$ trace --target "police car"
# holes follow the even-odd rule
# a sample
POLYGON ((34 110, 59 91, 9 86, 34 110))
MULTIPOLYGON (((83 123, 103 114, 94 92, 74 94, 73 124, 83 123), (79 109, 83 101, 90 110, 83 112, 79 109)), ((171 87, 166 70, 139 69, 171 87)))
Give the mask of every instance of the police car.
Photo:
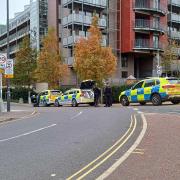
POLYGON ((54 104, 56 107, 64 105, 70 105, 74 107, 76 107, 80 104, 85 104, 94 105, 94 94, 93 90, 92 90, 95 83, 95 81, 91 80, 85 80, 81 82, 80 87, 81 88, 73 88, 67 91, 63 94, 61 96, 57 97, 54 104))
POLYGON ((93 105, 94 103, 94 95, 93 91, 89 89, 89 90, 84 89, 86 90, 78 89, 71 89, 67 91, 63 94, 55 99, 55 104, 54 104, 56 107, 64 105, 73 105, 71 106, 76 107, 80 104, 88 104, 93 105))
POLYGON ((176 78, 149 78, 144 80, 143 80, 134 85, 132 88, 122 92, 119 97, 119 99, 120 103, 124 106, 128 106, 131 103, 140 103, 141 105, 145 105, 147 101, 148 102, 152 102, 153 105, 157 106, 162 104, 162 102, 166 101, 170 101, 174 104, 176 104, 180 103, 180 80, 179 80, 176 78))
POLYGON ((36 106, 49 106, 54 104, 55 103, 55 99, 61 95, 62 95, 62 92, 58 90, 46 90, 44 91, 43 91, 36 95, 37 96, 33 95, 31 98, 31 100, 35 107, 36 106))

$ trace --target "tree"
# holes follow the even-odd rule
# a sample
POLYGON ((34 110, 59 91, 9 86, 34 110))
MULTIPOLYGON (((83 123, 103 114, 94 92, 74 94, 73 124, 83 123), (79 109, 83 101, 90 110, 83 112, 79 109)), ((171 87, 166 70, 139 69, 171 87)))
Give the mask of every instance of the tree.
POLYGON ((23 40, 20 46, 20 48, 18 52, 16 54, 15 62, 14 73, 14 77, 13 82, 16 86, 16 84, 24 86, 30 86, 34 81, 33 73, 36 67, 37 53, 35 49, 31 48, 30 39, 27 35, 23 40))
POLYGON ((81 80, 88 79, 92 79, 96 81, 97 83, 101 84, 103 80, 108 78, 115 72, 117 63, 116 58, 112 52, 112 49, 109 47, 102 47, 101 43, 102 41, 102 34, 98 26, 98 20, 99 20, 97 16, 93 16, 92 24, 88 32, 89 32, 89 37, 85 38, 81 38, 75 45, 74 55, 75 59, 74 65, 75 71, 76 71, 78 76, 81 80))
POLYGON ((40 52, 37 63, 36 76, 37 81, 40 82, 47 82, 49 86, 49 88, 57 88, 59 85, 60 80, 62 80, 66 75, 67 77, 68 70, 68 66, 64 64, 63 65, 63 60, 60 54, 60 52, 58 44, 58 40, 54 29, 52 28, 48 30, 48 34, 46 35, 42 41, 42 46, 43 46, 40 52))
POLYGON ((177 63, 177 67, 178 65, 178 60, 179 56, 178 51, 177 51, 179 47, 178 44, 174 41, 170 41, 168 45, 165 49, 164 53, 162 54, 162 58, 161 65, 163 66, 164 70, 164 71, 166 74, 167 76, 168 72, 172 71, 171 70, 171 66, 172 64, 177 63))

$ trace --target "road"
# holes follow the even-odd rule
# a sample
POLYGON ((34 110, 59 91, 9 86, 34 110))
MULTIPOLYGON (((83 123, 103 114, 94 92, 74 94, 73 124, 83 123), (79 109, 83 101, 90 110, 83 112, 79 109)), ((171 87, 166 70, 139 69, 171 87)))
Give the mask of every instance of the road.
MULTIPOLYGON (((142 131, 143 125, 141 114, 142 111, 147 114, 160 113, 172 113, 179 114, 180 110, 179 106, 169 105, 165 105, 158 107, 159 108, 149 105, 144 106, 135 105, 128 107, 115 106, 111 108, 98 107, 98 108, 85 106, 76 108, 68 107, 61 107, 57 108, 53 107, 44 108, 42 107, 36 109, 37 113, 33 117, 5 123, 0 125, 0 179, 7 180, 41 180, 58 179, 58 180, 70 178, 68 179, 94 179, 98 177, 116 162, 134 143, 142 131)), ((21 106, 12 108, 16 110, 21 110, 21 106)), ((23 107, 22 110, 25 110, 30 107, 23 107)))

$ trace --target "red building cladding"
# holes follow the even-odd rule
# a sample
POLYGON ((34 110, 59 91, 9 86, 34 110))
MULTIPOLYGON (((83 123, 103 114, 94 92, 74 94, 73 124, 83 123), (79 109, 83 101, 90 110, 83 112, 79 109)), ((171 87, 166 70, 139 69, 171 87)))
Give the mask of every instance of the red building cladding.
POLYGON ((136 78, 142 78, 154 75, 156 77, 156 67, 159 61, 159 53, 163 52, 164 47, 167 45, 167 38, 166 34, 167 30, 167 7, 168 0, 119 0, 118 5, 118 17, 119 19, 118 24, 120 31, 118 34, 118 49, 120 49, 122 54, 122 62, 127 61, 128 66, 132 67, 131 71, 130 69, 131 75, 133 71, 136 78))

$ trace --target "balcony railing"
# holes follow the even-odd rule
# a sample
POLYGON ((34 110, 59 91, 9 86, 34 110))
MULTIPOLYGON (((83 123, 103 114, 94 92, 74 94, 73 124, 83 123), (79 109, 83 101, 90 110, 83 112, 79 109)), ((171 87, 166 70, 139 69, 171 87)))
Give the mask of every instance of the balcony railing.
POLYGON ((163 4, 152 2, 154 1, 148 0, 136 0, 134 5, 134 9, 138 10, 149 11, 156 13, 158 13, 162 15, 166 15, 165 14, 167 10, 167 7, 162 5, 163 4))
MULTIPOLYGON (((82 31, 79 35, 76 35, 74 34, 63 39, 63 45, 64 47, 71 46, 75 44, 77 42, 82 38, 85 38, 86 39, 88 35, 85 35, 85 32, 82 31)), ((105 47, 106 45, 107 47, 107 38, 104 34, 104 36, 102 36, 102 40, 101 45, 105 47)))
POLYGON ((178 39, 179 41, 180 37, 180 32, 172 31, 170 32, 168 32, 169 37, 173 39, 178 39))
POLYGON ((157 41, 158 42, 150 42, 150 40, 148 39, 135 39, 134 49, 137 50, 161 50, 162 52, 163 48, 163 47, 161 43, 157 41))
POLYGON ((74 57, 67 57, 66 59, 65 57, 65 62, 68 66, 72 66, 74 63, 74 57))
MULTIPOLYGON (((90 26, 92 21, 92 17, 90 16, 86 16, 81 14, 77 14, 73 13, 74 14, 71 14, 63 18, 63 25, 66 26, 69 24, 75 23, 78 24, 83 24, 89 26, 90 26)), ((99 21, 99 26, 101 27, 105 27, 107 26, 106 19, 107 18, 100 18, 99 21)))
POLYGON ((136 19, 135 22, 135 29, 136 29, 140 30, 139 29, 151 31, 156 31, 163 32, 165 31, 165 27, 163 26, 158 22, 153 21, 149 20, 141 19, 136 19))
POLYGON ((174 6, 180 7, 180 0, 168 0, 168 4, 170 5, 171 4, 174 6))
POLYGON ((180 23, 180 15, 173 13, 169 13, 168 16, 168 20, 171 21, 178 23, 180 23))
POLYGON ((107 1, 105 0, 72 0, 74 1, 70 0, 63 0, 63 5, 66 5, 72 3, 72 2, 81 3, 92 6, 101 7, 105 8, 107 5, 107 1))

